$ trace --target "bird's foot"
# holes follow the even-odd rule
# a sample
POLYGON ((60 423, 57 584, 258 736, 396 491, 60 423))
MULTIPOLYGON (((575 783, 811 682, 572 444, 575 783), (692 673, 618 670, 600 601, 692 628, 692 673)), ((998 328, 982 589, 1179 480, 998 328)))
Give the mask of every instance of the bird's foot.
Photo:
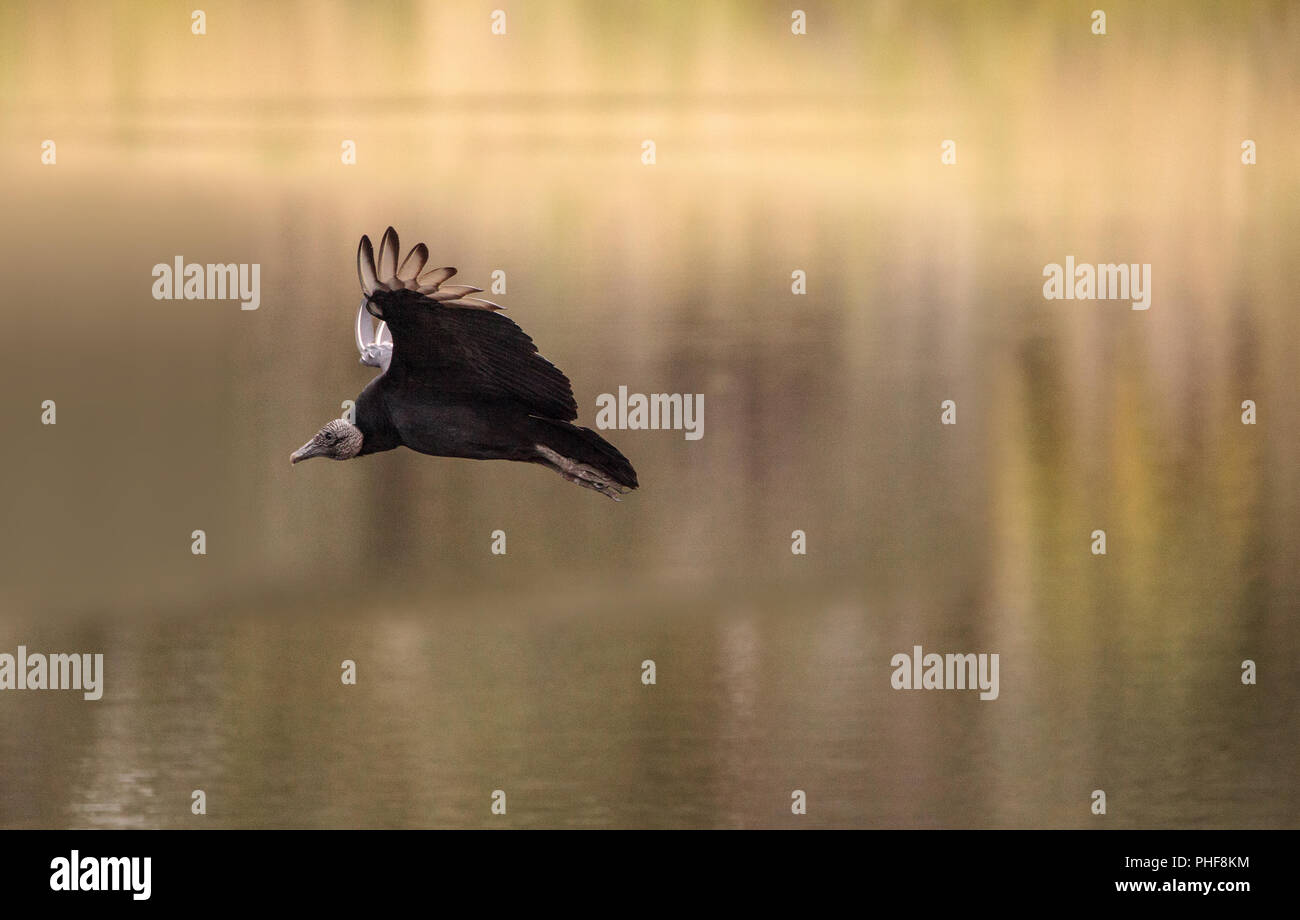
POLYGON ((552 466, 565 480, 599 492, 616 501, 621 501, 620 495, 627 493, 630 489, 617 483, 608 476, 590 465, 571 460, 542 445, 537 445, 538 449, 552 466))
POLYGON ((599 492, 616 501, 621 501, 620 495, 628 491, 625 487, 620 486, 606 479, 589 478, 579 473, 561 472, 562 477, 568 481, 599 492))

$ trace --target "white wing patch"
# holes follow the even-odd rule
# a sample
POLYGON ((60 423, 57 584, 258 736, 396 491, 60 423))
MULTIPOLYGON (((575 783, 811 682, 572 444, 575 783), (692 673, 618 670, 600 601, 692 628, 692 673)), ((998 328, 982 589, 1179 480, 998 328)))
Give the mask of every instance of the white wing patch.
POLYGON ((364 299, 360 305, 355 325, 356 343, 361 356, 361 363, 370 366, 380 368, 382 372, 386 372, 392 359, 393 345, 392 338, 386 323, 381 321, 376 328, 373 318, 366 309, 366 302, 364 299))

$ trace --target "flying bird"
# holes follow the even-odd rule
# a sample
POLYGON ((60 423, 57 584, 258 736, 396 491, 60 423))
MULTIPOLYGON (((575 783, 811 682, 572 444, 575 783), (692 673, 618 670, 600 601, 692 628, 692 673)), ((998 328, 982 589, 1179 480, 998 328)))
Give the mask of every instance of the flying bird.
POLYGON ((390 226, 380 242, 378 264, 369 236, 362 236, 356 258, 363 296, 354 328, 362 363, 381 370, 355 401, 355 423, 335 418, 290 457, 293 464, 316 456, 344 460, 405 446, 427 455, 475 459, 500 459, 541 464, 558 472, 564 479, 618 500, 620 495, 638 487, 637 475, 626 457, 594 431, 574 425, 578 409, 567 376, 539 354, 530 336, 498 311, 502 306, 474 296, 483 289, 446 283, 457 271, 450 267, 425 269, 429 253, 423 242, 415 246, 398 266, 399 238, 390 226))

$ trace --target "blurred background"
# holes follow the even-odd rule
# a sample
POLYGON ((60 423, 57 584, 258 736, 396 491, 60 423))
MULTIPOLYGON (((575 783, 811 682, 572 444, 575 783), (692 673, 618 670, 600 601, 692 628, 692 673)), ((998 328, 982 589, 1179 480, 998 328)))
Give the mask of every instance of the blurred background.
POLYGON ((808 35, 791 35, 791 4, 753 2, 205 3, 207 35, 191 35, 191 4, 33 3, 0 6, 0 168, 3 172, 3 534, 0 538, 0 650, 104 652, 106 694, 0 692, 0 825, 10 827, 369 827, 492 826, 1295 827, 1300 583, 1296 274, 1300 261, 1300 6, 1280 3, 1105 2, 1108 35, 1093 36, 1088 7, 1070 3, 806 3, 808 35), (704 393, 704 439, 666 430, 606 432, 637 467, 643 488, 617 505, 533 466, 426 458, 407 451, 291 467, 287 458, 370 379, 352 344, 358 238, 392 226, 479 287, 505 269, 509 313, 572 379, 585 425, 601 392, 704 393), (928 651, 1000 653, 1001 697, 892 691, 890 657, 919 643, 928 651), (154 301, 151 267, 181 255, 188 261, 261 263, 261 309, 243 313, 235 301, 154 301), (1153 305, 1042 299, 1042 266, 1077 261, 1152 263, 1153 305), (808 816, 791 815, 791 789, 808 792, 808 816), (341 660, 358 662, 358 686, 340 684, 341 660), (508 815, 489 815, 493 789, 508 792, 508 815), (958 425, 939 425, 943 399, 957 401, 958 425), (1241 685, 1244 658, 1258 662, 1259 686, 1241 685), (1108 556, 1090 554, 1092 530, 1107 531, 1108 556), (190 814, 192 789, 206 790, 208 815, 190 814), (207 556, 190 554, 192 530, 207 531, 207 556), (957 141, 957 165, 940 165, 942 140, 957 141), (807 531, 808 555, 791 555, 792 530, 807 531), (1108 793, 1108 816, 1089 814, 1096 788, 1108 793), (507 531, 508 555, 489 553, 494 529, 507 531), (640 684, 642 660, 657 662, 657 686, 640 684), (808 295, 791 294, 792 270, 807 271, 808 295), (1244 399, 1258 403, 1258 425, 1240 424, 1244 399), (1258 165, 1241 165, 1242 140, 1258 144, 1258 165), (45 399, 57 401, 57 426, 39 423, 45 399), (43 140, 57 142, 57 165, 41 165, 43 140), (342 141, 356 141, 357 165, 340 163, 342 141), (489 30, 496 7, 506 9, 507 35, 489 30), (641 164, 642 140, 656 141, 657 164, 641 164))

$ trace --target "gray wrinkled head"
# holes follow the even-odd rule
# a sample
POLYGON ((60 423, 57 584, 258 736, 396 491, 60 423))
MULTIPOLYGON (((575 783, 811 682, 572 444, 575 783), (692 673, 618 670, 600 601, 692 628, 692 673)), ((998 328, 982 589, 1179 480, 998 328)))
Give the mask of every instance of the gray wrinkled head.
POLYGON ((362 448, 363 436, 360 430, 345 420, 338 418, 329 422, 308 442, 291 454, 291 464, 297 462, 319 456, 337 460, 345 460, 355 457, 362 448))

